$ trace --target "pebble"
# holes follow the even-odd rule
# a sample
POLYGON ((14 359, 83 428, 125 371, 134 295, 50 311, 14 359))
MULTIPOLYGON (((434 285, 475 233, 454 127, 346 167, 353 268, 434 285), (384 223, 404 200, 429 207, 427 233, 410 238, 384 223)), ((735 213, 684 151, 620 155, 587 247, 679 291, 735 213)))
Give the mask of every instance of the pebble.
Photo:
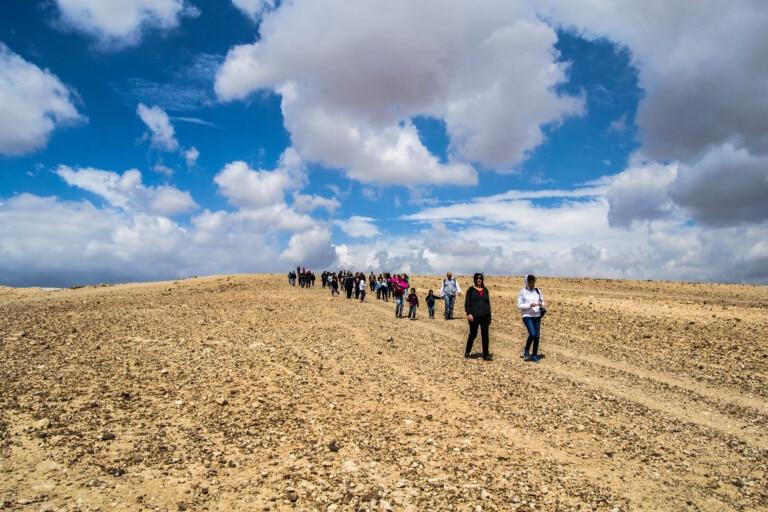
POLYGON ((51 422, 49 418, 43 418, 33 423, 33 427, 36 429, 44 429, 48 428, 51 424, 51 422))

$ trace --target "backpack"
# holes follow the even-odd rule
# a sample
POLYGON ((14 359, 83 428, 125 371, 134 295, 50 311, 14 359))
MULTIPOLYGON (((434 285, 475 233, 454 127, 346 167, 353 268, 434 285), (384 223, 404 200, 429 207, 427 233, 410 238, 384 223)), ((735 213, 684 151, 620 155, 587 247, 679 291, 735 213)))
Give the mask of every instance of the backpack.
POLYGON ((404 289, 400 283, 399 281, 392 282, 393 286, 393 293, 396 295, 403 295, 404 293, 404 289))

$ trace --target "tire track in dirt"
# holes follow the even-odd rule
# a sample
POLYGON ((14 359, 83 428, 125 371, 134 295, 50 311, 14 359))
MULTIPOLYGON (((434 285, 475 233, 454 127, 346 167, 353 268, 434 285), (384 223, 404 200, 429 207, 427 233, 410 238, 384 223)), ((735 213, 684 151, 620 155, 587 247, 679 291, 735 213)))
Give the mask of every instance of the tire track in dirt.
MULTIPOLYGON (((704 415, 699 414, 696 405, 692 403, 686 403, 691 408, 681 414, 678 405, 673 403, 665 403, 661 405, 655 400, 646 399, 644 390, 637 390, 622 383, 621 389, 616 387, 617 383, 615 379, 605 379, 591 373, 575 372, 570 369, 556 364, 537 367, 539 371, 549 372, 553 371, 567 380, 582 384, 586 375, 593 380, 588 387, 588 392, 597 391, 613 396, 617 396, 629 403, 640 406, 636 419, 642 419, 651 411, 667 416, 671 416, 679 426, 673 427, 681 430, 694 420, 715 431, 715 435, 704 430, 696 433, 705 440, 699 444, 705 446, 709 441, 724 442, 734 442, 726 437, 718 438, 722 434, 744 434, 737 428, 728 427, 724 428, 715 421, 711 421, 704 415), (594 382, 596 377, 599 382, 594 382)), ((648 489, 649 485, 646 481, 642 486, 645 497, 653 502, 654 497, 664 496, 664 501, 655 504, 662 507, 670 499, 671 493, 669 488, 648 489)), ((701 499, 712 494, 703 487, 710 484, 703 478, 698 478, 702 488, 700 495, 701 499)), ((464 337, 460 334, 453 352, 454 362, 461 349, 464 337)), ((448 331, 444 328, 437 328, 441 334, 450 336, 449 331, 455 337, 455 330, 448 331)), ((503 349, 496 352, 500 355, 515 358, 503 349)), ((725 502, 714 507, 722 506, 726 503, 736 506, 726 495, 725 502)), ((717 457, 710 457, 711 463, 718 467, 717 457)), ((662 446, 670 443, 662 438, 658 440, 662 446)), ((647 459, 639 462, 644 466, 648 465, 647 459)), ((764 441, 761 437, 753 440, 758 443, 764 441)), ((431 322, 427 326, 434 329, 435 324, 431 322)), ((735 423, 740 423, 730 418, 724 418, 735 423)), ((616 467, 613 463, 606 466, 610 468, 616 467)), ((437 325, 445 326, 441 320, 437 325)), ((629 461, 622 461, 622 464, 627 465, 629 461)), ((597 449, 596 453, 604 453, 597 449)), ((723 465, 719 464, 722 472, 723 465)))

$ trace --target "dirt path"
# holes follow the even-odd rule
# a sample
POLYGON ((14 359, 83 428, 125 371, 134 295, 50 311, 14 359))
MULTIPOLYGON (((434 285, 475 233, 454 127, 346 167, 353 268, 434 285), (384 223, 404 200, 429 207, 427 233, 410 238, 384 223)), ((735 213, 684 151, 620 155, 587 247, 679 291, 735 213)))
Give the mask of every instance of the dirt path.
MULTIPOLYGON (((546 279, 540 283, 552 306, 544 323, 542 364, 525 363, 518 357, 524 332, 515 309, 518 278, 490 278, 495 318, 492 327, 493 363, 462 359, 466 322, 427 319, 424 307, 417 322, 394 318, 392 307, 369 296, 366 304, 330 296, 322 289, 290 288, 277 276, 231 276, 162 283, 41 292, 0 288, 0 508, 15 510, 577 510, 766 510, 768 503, 768 290, 764 287, 642 282, 546 279)), ((435 278, 415 277, 420 292, 437 287, 435 278)))

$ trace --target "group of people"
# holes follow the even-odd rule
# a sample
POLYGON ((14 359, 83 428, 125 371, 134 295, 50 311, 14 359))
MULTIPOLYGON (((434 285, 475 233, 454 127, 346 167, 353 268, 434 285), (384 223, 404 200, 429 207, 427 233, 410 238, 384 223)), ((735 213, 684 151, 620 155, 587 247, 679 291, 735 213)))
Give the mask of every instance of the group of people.
POLYGON ((289 285, 296 286, 298 280, 300 288, 305 288, 314 287, 315 279, 314 273, 310 270, 303 267, 297 267, 295 271, 289 271, 288 276, 289 285))
MULTIPOLYGON (((324 271, 321 275, 322 287, 330 289, 331 296, 341 295, 340 288, 344 290, 347 299, 354 299, 364 303, 367 292, 375 293, 377 299, 388 303, 391 296, 395 306, 394 312, 396 318, 403 318, 405 304, 408 303, 408 318, 416 321, 419 304, 419 298, 414 287, 410 285, 409 275, 403 273, 399 274, 381 273, 377 276, 372 271, 367 277, 365 273, 340 270, 336 272, 324 271)), ((490 295, 482 273, 474 273, 472 286, 467 289, 464 299, 464 308, 469 329, 464 356, 471 359, 473 346, 479 330, 482 344, 482 358, 486 361, 492 361, 493 357, 490 351, 490 327, 492 317, 490 295)), ((536 277, 532 275, 525 275, 524 286, 518 294, 517 306, 528 335, 521 356, 525 361, 539 362, 543 356, 539 354, 541 320, 546 312, 544 296, 536 286, 536 277)), ((449 271, 442 281, 440 289, 437 295, 431 288, 424 297, 430 319, 435 319, 435 305, 437 300, 444 300, 444 319, 452 320, 456 298, 462 294, 461 286, 449 271)), ((289 283, 295 286, 296 274, 302 287, 312 287, 314 283, 314 274, 300 266, 295 273, 289 271, 289 283)))

